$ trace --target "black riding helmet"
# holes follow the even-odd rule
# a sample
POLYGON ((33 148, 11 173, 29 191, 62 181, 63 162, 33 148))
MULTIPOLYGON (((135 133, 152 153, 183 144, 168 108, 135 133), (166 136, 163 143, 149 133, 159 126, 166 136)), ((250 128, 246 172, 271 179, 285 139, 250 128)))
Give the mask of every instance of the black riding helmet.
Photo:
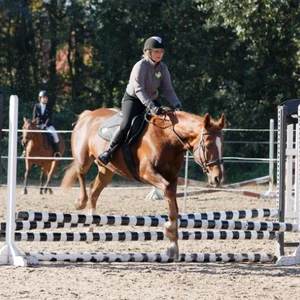
POLYGON ((157 36, 154 36, 147 39, 144 45, 144 52, 145 50, 160 49, 164 49, 164 45, 161 38, 157 36))
POLYGON ((39 98, 44 97, 48 97, 48 92, 43 90, 44 91, 40 91, 39 94, 39 98))

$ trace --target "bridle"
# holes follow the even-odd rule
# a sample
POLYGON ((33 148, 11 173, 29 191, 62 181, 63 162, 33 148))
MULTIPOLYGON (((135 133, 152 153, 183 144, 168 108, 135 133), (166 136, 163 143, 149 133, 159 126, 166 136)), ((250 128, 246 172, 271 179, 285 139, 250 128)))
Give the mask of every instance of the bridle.
MULTIPOLYGON (((220 134, 220 131, 209 131, 203 132, 201 133, 201 137, 197 145, 193 150, 193 154, 186 146, 182 139, 173 128, 173 131, 177 138, 189 153, 189 154, 193 156, 195 161, 202 169, 204 173, 209 173, 209 171, 208 167, 214 165, 221 165, 224 163, 223 159, 217 159, 209 161, 207 159, 205 153, 205 147, 203 141, 203 137, 204 135, 215 134, 220 134), (196 158, 195 154, 198 149, 199 159, 200 160, 196 159, 196 158)), ((192 146, 189 142, 185 142, 188 144, 189 148, 192 148, 192 146)))
MULTIPOLYGON (((22 145, 26 147, 30 140, 32 140, 32 137, 28 136, 28 132, 24 138, 24 133, 22 136, 22 145), (23 144, 23 139, 25 139, 25 141, 23 144)), ((23 132, 25 130, 29 130, 31 129, 25 128, 27 129, 23 128, 23 132)), ((26 126, 27 127, 28 127, 28 125, 26 126)), ((30 126, 30 123, 29 125, 30 126)))
MULTIPOLYGON (((189 148, 193 148, 191 144, 188 142, 185 143, 176 131, 175 132, 174 126, 170 125, 163 127, 159 126, 164 129, 169 128, 172 126, 172 130, 176 137, 179 141, 189 153, 189 154, 193 156, 195 161, 202 169, 204 173, 209 173, 209 171, 208 167, 214 165, 222 165, 224 162, 222 158, 209 161, 207 159, 205 152, 205 148, 203 140, 204 135, 217 134, 221 134, 221 132, 219 131, 210 131, 202 132, 199 141, 197 145, 193 150, 193 152, 190 151, 189 148), (195 154, 198 149, 199 159, 200 160, 196 159, 196 158, 195 154)), ((147 120, 147 118, 146 117, 147 122, 157 126, 157 124, 155 124, 147 120)), ((165 120, 166 116, 165 115, 163 119, 162 117, 162 124, 165 120)))
POLYGON ((26 140, 26 142, 22 145, 26 146, 29 142, 29 141, 34 139, 33 135, 31 134, 36 131, 37 130, 32 129, 32 125, 29 121, 28 123, 27 121, 26 128, 25 127, 24 129, 25 125, 23 127, 23 131, 26 130, 27 132, 26 136, 24 138, 24 133, 21 137, 21 138, 26 140), (33 132, 31 132, 32 130, 33 132))
POLYGON ((198 149, 199 155, 199 159, 201 160, 197 160, 195 159, 195 162, 199 164, 201 167, 204 173, 208 173, 209 172, 208 167, 214 165, 222 165, 224 162, 222 158, 209 161, 207 159, 205 152, 205 147, 203 141, 203 136, 205 135, 216 134, 220 134, 220 132, 218 131, 207 131, 201 133, 201 137, 198 144, 193 150, 193 156, 195 157, 195 153, 198 149), (203 159, 200 158, 203 157, 203 159))

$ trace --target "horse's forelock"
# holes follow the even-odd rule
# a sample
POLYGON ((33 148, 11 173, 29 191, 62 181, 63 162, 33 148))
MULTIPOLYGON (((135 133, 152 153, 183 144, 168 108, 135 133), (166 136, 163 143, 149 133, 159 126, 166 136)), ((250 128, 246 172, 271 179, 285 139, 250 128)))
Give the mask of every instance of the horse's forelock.
POLYGON ((211 125, 209 129, 209 130, 214 131, 220 131, 224 128, 217 122, 218 121, 212 120, 211 125))
POLYGON ((208 114, 207 114, 204 116, 203 123, 204 128, 208 131, 221 131, 225 126, 226 118, 225 120, 225 116, 223 113, 219 120, 215 121, 217 120, 212 119, 210 115, 208 114))

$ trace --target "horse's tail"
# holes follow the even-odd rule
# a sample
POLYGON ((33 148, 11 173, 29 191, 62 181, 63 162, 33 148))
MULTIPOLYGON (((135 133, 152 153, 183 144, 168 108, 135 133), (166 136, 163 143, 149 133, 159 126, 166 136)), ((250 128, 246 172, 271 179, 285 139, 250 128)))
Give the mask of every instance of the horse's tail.
POLYGON ((61 183, 61 187, 64 192, 73 186, 75 181, 77 177, 76 167, 74 161, 68 166, 68 167, 65 173, 61 183))

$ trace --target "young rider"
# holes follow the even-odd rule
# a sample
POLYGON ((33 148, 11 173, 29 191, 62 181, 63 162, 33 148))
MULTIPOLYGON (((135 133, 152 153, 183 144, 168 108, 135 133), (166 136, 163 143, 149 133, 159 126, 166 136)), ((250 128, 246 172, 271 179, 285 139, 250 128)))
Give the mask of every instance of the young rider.
POLYGON ((150 109, 151 113, 155 115, 161 115, 165 112, 157 100, 158 94, 158 88, 160 88, 170 104, 177 110, 181 110, 182 105, 173 88, 169 71, 166 65, 161 61, 165 52, 165 48, 162 39, 156 35, 147 39, 144 45, 143 52, 143 58, 135 64, 131 72, 129 82, 127 86, 126 91, 122 100, 122 107, 121 107, 123 118, 120 128, 113 137, 107 150, 98 156, 98 159, 105 165, 109 162, 113 153, 117 146, 124 142, 132 121, 134 117, 140 114, 147 109, 150 109))
POLYGON ((52 145, 54 152, 54 157, 59 157, 62 155, 59 151, 59 138, 57 133, 54 128, 52 119, 53 111, 52 107, 48 102, 48 93, 45 91, 40 91, 39 96, 38 94, 39 102, 40 103, 35 104, 34 108, 33 109, 33 119, 38 118, 38 126, 42 129, 46 130, 52 135, 53 141, 52 145))

